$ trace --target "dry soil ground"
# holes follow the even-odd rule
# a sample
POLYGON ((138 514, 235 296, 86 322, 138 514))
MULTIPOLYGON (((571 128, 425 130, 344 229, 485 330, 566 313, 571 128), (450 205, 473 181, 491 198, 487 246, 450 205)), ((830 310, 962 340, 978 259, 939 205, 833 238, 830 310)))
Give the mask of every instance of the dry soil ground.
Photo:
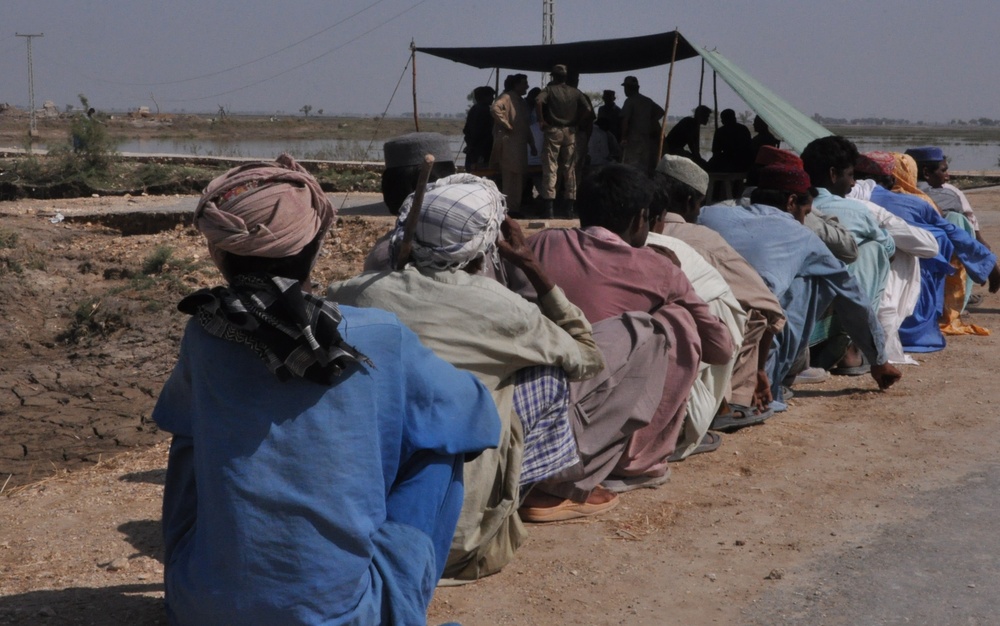
MULTIPOLYGON (((925 512, 913 504, 920 494, 953 485, 995 458, 994 428, 1000 389, 992 380, 1000 364, 998 336, 952 338, 946 351, 918 357, 922 365, 904 368, 904 380, 883 394, 868 377, 840 378, 797 390, 789 410, 760 426, 724 437, 721 450, 676 464, 671 482, 656 491, 626 493, 619 508, 598 519, 534 527, 514 562, 498 575, 464 587, 439 589, 432 606, 429 623, 457 620, 465 624, 726 624, 755 622, 753 604, 767 592, 790 589, 808 601, 822 584, 809 569, 812 562, 845 549, 861 549, 888 524, 921 519, 925 512)), ((87 212, 131 208, 153 209, 173 201, 160 197, 0 203, 0 549, 0 624, 164 624, 159 504, 166 460, 166 436, 147 420, 156 396, 173 363, 184 318, 173 306, 186 291, 217 281, 197 233, 183 226, 151 234, 122 235, 115 221, 100 223, 87 212), (68 219, 52 224, 56 211, 68 219)), ((369 243, 387 227, 388 219, 350 217, 327 246, 316 277, 321 283, 356 272, 369 243)), ((988 238, 1000 242, 1000 190, 971 194, 988 238)), ((1000 333, 1000 296, 988 295, 969 315, 977 323, 1000 333)))

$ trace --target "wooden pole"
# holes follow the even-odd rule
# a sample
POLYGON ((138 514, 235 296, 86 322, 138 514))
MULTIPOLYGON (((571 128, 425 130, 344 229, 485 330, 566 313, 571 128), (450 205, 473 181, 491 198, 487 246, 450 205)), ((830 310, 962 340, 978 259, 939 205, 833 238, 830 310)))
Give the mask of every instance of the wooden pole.
POLYGON ((413 112, 415 131, 419 132, 419 124, 417 98, 416 67, 415 55, 416 49, 415 42, 411 39, 410 47, 411 51, 412 77, 412 90, 413 112))
POLYGON ((701 60, 701 70, 699 86, 699 92, 698 103, 700 106, 703 102, 703 88, 704 84, 705 64, 705 60, 703 57, 701 60))
POLYGON ((435 159, 432 154, 426 154, 420 167, 417 185, 404 228, 403 238, 400 244, 395 264, 395 269, 400 270, 404 269, 409 259, 416 227, 429 178, 435 159))
POLYGON ((663 149, 667 125, 673 73, 678 42, 680 35, 676 28, 674 32, 675 36, 673 46, 669 72, 668 77, 668 82, 664 110, 663 123, 661 127, 661 132, 657 157, 657 162, 663 153, 663 149))
POLYGON ((717 74, 713 69, 713 104, 715 124, 715 129, 718 130, 719 126, 718 96, 717 95, 717 74))

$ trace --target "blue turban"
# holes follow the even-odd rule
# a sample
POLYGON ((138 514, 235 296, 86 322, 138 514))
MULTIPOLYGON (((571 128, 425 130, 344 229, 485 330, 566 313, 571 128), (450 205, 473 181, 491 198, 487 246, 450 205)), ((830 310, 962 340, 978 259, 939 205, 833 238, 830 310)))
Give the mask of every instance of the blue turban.
POLYGON ((941 148, 932 146, 926 146, 924 147, 908 149, 904 152, 918 162, 939 161, 946 160, 941 148))

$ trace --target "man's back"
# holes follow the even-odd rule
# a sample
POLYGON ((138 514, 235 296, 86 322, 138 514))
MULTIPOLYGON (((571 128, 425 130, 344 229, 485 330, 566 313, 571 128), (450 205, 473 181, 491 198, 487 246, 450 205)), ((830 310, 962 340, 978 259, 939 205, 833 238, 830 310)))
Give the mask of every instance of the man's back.
POLYGON ((686 148, 693 152, 699 149, 698 144, 700 140, 700 126, 695 118, 689 116, 681 119, 667 134, 665 139, 665 143, 668 153, 674 154, 678 154, 686 148))
MULTIPOLYGON (((473 378, 437 358, 389 313, 342 307, 344 338, 373 360, 374 367, 345 372, 330 387, 299 379, 281 382, 246 345, 211 336, 193 319, 186 330, 177 367, 165 386, 152 416, 160 427, 175 434, 165 495, 163 520, 167 562, 168 615, 185 623, 378 623, 424 619, 420 596, 429 597, 437 578, 435 548, 448 549, 450 528, 420 529, 390 517, 392 493, 402 467, 424 454, 459 454, 495 445, 499 426, 488 393, 473 378), (385 615, 383 601, 392 597, 394 584, 373 564, 389 545, 407 547, 398 564, 400 579, 422 580, 422 590, 411 590, 390 603, 393 615, 385 615)), ((462 500, 459 484, 453 497, 462 500)))
POLYGON ((658 308, 679 298, 693 290, 681 271, 664 258, 648 248, 634 248, 623 241, 614 242, 594 236, 581 229, 549 229, 529 237, 528 243, 553 281, 561 287, 572 302, 581 308, 591 323, 614 317, 628 311, 655 312, 658 308))
POLYGON ((663 110, 647 96, 637 93, 627 98, 621 113, 628 130, 626 138, 631 141, 642 140, 647 140, 655 136, 658 137, 660 128, 657 122, 663 114, 663 110))
POLYGON ((565 83, 550 83, 539 95, 538 101, 543 103, 543 111, 546 123, 552 126, 563 127, 578 127, 593 116, 592 106, 589 101, 580 90, 565 83))

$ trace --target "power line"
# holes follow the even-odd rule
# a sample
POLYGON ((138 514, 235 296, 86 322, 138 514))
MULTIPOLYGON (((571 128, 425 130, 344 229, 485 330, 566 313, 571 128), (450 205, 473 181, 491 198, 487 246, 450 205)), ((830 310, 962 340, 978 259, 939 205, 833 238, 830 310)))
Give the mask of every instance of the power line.
POLYGON ((200 101, 230 94, 258 85, 310 64, 331 54, 360 39, 429 1, 430 0, 422 0, 350 40, 304 62, 282 71, 264 78, 237 88, 210 95, 195 98, 179 99, 166 99, 165 102, 179 103, 200 101))
POLYGON ((233 66, 188 78, 169 81, 142 83, 121 82, 97 78, 89 78, 97 81, 120 86, 132 86, 143 87, 173 85, 208 78, 248 66, 263 60, 270 58, 323 34, 345 23, 380 4, 386 0, 377 0, 364 8, 337 22, 317 32, 268 54, 233 66))

